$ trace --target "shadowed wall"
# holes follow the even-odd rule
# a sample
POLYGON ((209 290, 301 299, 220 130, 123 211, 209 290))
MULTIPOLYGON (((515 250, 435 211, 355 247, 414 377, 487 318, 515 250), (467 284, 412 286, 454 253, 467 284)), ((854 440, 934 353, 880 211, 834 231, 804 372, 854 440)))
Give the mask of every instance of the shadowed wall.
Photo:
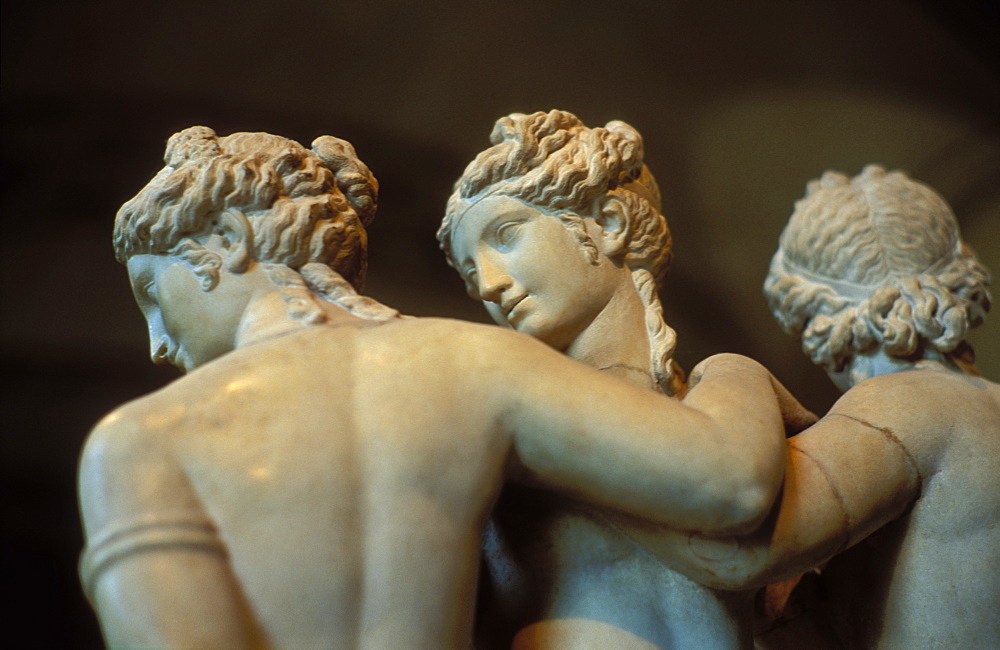
MULTIPOLYGON (((667 318, 679 333, 679 360, 687 370, 710 353, 732 351, 751 355, 772 369, 810 408, 823 412, 837 393, 773 322, 759 290, 780 231, 807 182, 829 167, 854 175, 869 161, 904 170, 941 192, 954 208, 966 238, 990 268, 1000 271, 1000 78, 989 56, 996 53, 997 17, 984 1, 939 6, 895 0, 736 3, 512 1, 478 4, 433 0, 418 3, 267 1, 171 2, 89 1, 3 4, 2 71, 4 236, 0 242, 0 337, 7 425, 2 447, 5 606, 32 645, 98 645, 98 632, 75 579, 75 560, 82 542, 75 502, 75 461, 87 430, 105 411, 168 382, 177 373, 149 365, 144 323, 109 246, 113 213, 160 168, 165 137, 186 126, 203 123, 219 131, 264 130, 307 142, 324 133, 350 140, 383 184, 379 213, 371 232, 369 294, 408 313, 488 321, 439 252, 433 236, 453 181, 487 141, 494 119, 511 111, 572 110, 591 126, 622 118, 644 133, 648 164, 658 179, 675 242, 675 262, 662 292, 667 318)), ((1000 381, 1000 314, 972 337, 986 377, 1000 381)))

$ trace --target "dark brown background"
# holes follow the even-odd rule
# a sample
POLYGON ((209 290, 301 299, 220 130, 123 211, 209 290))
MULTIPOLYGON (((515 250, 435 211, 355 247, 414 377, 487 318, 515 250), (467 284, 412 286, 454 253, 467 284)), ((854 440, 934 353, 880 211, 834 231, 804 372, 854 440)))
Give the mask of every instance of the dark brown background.
MULTIPOLYGON (((1000 84, 996 66, 998 16, 988 0, 940 3, 899 0, 832 0, 824 2, 514 1, 476 4, 445 0, 355 3, 257 0, 176 2, 90 0, 78 2, 4 2, 2 12, 3 236, 0 240, 4 432, 2 445, 4 584, 5 633, 35 646, 95 646, 99 634, 77 586, 75 563, 81 540, 74 496, 75 462, 85 432, 105 412, 172 379, 174 372, 149 365, 143 321, 132 303, 124 271, 113 261, 109 241, 114 211, 159 169, 165 137, 186 126, 205 123, 218 131, 265 130, 305 141, 326 133, 349 139, 383 184, 379 219, 371 231, 370 294, 411 314, 487 320, 440 255, 433 236, 452 182, 486 142, 494 119, 511 111, 570 109, 591 125, 624 118, 645 134, 648 163, 658 178, 675 240, 676 261, 663 293, 668 320, 680 332, 680 361, 687 368, 714 351, 739 351, 763 361, 811 407, 822 412, 836 396, 832 387, 771 320, 759 289, 780 229, 808 180, 830 167, 854 174, 868 161, 901 168, 938 189, 954 206, 967 239, 995 271, 1000 271, 1000 84)), ((996 317, 973 338, 986 376, 1000 380, 1000 318, 996 317)))

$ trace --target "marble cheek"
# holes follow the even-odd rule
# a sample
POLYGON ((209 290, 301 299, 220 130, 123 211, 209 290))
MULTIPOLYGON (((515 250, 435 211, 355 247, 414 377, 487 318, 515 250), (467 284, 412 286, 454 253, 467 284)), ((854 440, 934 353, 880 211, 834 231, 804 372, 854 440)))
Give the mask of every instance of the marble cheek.
POLYGON ((128 267, 136 298, 149 326, 151 353, 154 362, 167 362, 186 372, 230 350, 235 336, 235 324, 229 322, 229 310, 221 309, 214 289, 206 291, 198 278, 187 264, 165 255, 137 255, 129 260, 128 267))

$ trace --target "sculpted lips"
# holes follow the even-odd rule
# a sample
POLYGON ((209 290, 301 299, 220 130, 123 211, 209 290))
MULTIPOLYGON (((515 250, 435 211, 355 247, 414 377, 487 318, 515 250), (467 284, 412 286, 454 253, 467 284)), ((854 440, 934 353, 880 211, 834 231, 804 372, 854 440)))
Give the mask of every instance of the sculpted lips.
POLYGON ((511 322, 511 315, 514 310, 527 296, 526 294, 520 296, 502 304, 501 309, 505 319, 511 322))

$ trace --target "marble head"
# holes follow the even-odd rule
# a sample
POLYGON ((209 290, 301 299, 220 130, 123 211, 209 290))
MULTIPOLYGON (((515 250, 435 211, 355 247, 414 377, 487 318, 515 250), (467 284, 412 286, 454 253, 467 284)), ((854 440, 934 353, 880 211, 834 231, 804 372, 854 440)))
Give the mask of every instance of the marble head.
POLYGON ((582 217, 596 217, 608 201, 620 202, 627 217, 623 226, 626 245, 626 260, 631 268, 647 268, 658 281, 666 274, 671 258, 671 236, 665 219, 660 212, 660 193, 655 180, 643 161, 644 154, 642 137, 632 126, 620 121, 611 121, 604 127, 588 128, 574 115, 565 111, 554 110, 529 114, 514 113, 498 120, 489 139, 493 146, 483 151, 467 167, 456 183, 438 234, 439 243, 451 262, 451 240, 461 218, 471 205, 490 196, 507 196, 518 200, 559 219, 594 260, 599 253, 583 224, 582 217))
MULTIPOLYGON (((786 331, 801 336, 805 353, 830 373, 839 373, 859 355, 879 351, 890 359, 911 360, 930 358, 941 360, 972 355, 964 342, 970 330, 982 322, 990 306, 989 273, 961 238, 955 216, 944 200, 930 188, 907 177, 904 173, 870 165, 853 179, 832 170, 808 184, 806 196, 798 201, 775 254, 764 287, 772 312, 786 331)), ((858 375, 850 383, 866 378, 858 375)))
POLYGON ((261 290, 276 289, 286 304, 288 316, 306 325, 322 323, 328 316, 321 303, 323 298, 367 319, 396 316, 396 312, 358 294, 366 272, 366 226, 375 215, 378 183, 347 142, 327 135, 314 140, 311 150, 291 140, 265 133, 236 133, 222 138, 207 127, 196 126, 173 135, 167 143, 164 168, 116 214, 113 243, 118 260, 127 265, 135 297, 148 323, 152 360, 189 370, 231 349, 252 298, 261 290))
POLYGON ((601 269, 605 264, 627 268, 646 309, 653 377, 669 392, 673 391, 675 365, 671 362, 677 339, 663 321, 657 290, 672 257, 670 230, 661 212, 659 188, 645 163, 642 137, 632 126, 615 120, 602 127, 589 128, 570 112, 556 110, 529 114, 515 113, 497 120, 490 138, 492 146, 479 154, 457 181, 437 236, 450 264, 464 277, 470 295, 483 301, 496 321, 536 336, 561 349, 592 313, 605 306, 601 301, 610 293, 601 269), (531 297, 551 313, 545 328, 527 318, 518 319, 517 295, 502 297, 485 278, 485 270, 456 259, 456 243, 482 234, 505 237, 515 230, 483 231, 485 214, 508 214, 525 213, 513 221, 528 224, 522 239, 535 242, 536 255, 524 248, 516 270, 546 286, 531 297), (533 221, 538 214, 563 228, 563 236, 551 230, 552 226, 533 221), (565 250, 571 240, 578 251, 565 250))

